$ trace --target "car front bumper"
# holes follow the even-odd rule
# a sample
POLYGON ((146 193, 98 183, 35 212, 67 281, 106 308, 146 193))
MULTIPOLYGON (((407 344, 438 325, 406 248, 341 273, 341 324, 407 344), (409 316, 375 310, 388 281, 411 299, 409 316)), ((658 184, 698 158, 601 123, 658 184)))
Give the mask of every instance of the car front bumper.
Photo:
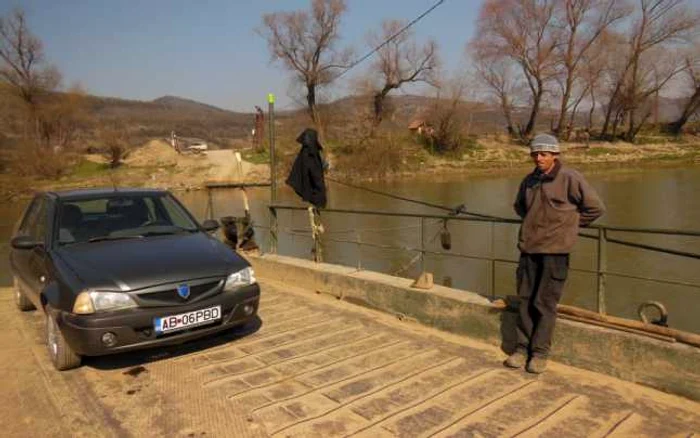
POLYGON ((57 312, 56 319, 61 332, 69 346, 78 354, 88 356, 97 356, 160 346, 174 345, 213 334, 245 323, 256 317, 260 295, 258 283, 230 292, 223 292, 204 300, 188 305, 162 307, 138 308, 111 313, 88 315, 80 315, 62 311, 57 312), (154 331, 154 320, 160 317, 204 309, 217 305, 221 306, 222 319, 210 324, 159 335, 154 331), (102 336, 109 331, 116 336, 116 345, 108 347, 102 341, 102 336), (252 306, 253 310, 246 313, 243 308, 247 305, 252 306))

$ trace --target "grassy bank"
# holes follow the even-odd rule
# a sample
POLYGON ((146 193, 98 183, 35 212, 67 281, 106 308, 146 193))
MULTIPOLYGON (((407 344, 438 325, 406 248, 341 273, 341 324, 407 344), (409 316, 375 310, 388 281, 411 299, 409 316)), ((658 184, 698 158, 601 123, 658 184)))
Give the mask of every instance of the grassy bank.
MULTIPOLYGON (((527 147, 504 143, 495 138, 482 137, 476 140, 458 153, 439 155, 432 153, 424 145, 404 139, 350 147, 329 142, 326 146, 326 153, 332 164, 331 175, 336 179, 365 180, 412 178, 421 175, 436 177, 443 175, 471 175, 521 173, 531 166, 527 147)), ((134 152, 133 158, 114 170, 98 157, 85 155, 76 157, 63 176, 55 180, 38 177, 20 176, 7 171, 0 176, 0 202, 28 196, 35 190, 109 186, 147 186, 174 189, 200 189, 213 173, 213 168, 223 165, 206 157, 178 155, 161 145, 150 142, 134 152)), ((588 146, 572 143, 563 145, 562 160, 583 170, 596 170, 606 168, 642 168, 687 165, 700 165, 700 142, 682 141, 635 145, 624 143, 592 143, 588 146)), ((270 179, 266 165, 269 161, 269 154, 243 151, 243 159, 258 171, 247 176, 258 181, 270 179)), ((278 149, 279 164, 277 173, 281 179, 286 174, 298 149, 297 144, 280 142, 278 149)))

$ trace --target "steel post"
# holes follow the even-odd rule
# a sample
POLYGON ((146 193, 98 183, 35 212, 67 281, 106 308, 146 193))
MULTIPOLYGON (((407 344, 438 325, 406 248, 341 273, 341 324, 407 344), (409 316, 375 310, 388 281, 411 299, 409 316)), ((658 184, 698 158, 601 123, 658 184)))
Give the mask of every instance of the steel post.
POLYGON ((607 270, 607 230, 601 226, 598 233, 597 264, 597 310, 599 314, 606 314, 605 291, 605 287, 606 279, 605 275, 607 270))
POLYGON ((275 254, 277 253, 278 241, 278 225, 277 212, 274 206, 269 206, 270 218, 270 253, 275 254))
POLYGON ((490 222, 490 235, 489 252, 490 256, 489 271, 490 277, 488 281, 489 283, 488 291, 491 297, 495 299, 495 292, 496 288, 495 283, 496 279, 495 266, 496 261, 495 260, 495 222, 490 222))
POLYGON ((419 226, 420 246, 421 254, 420 258, 421 262, 421 273, 425 272, 425 253, 424 230, 424 218, 421 217, 419 220, 419 226))

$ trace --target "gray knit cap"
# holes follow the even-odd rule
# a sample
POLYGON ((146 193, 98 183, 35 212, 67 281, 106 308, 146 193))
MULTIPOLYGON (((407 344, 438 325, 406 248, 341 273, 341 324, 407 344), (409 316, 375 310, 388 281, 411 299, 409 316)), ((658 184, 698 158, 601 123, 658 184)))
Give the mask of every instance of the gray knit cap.
POLYGON ((530 146, 531 152, 543 152, 560 153, 559 145, 557 140, 554 136, 547 134, 538 134, 531 140, 530 146))

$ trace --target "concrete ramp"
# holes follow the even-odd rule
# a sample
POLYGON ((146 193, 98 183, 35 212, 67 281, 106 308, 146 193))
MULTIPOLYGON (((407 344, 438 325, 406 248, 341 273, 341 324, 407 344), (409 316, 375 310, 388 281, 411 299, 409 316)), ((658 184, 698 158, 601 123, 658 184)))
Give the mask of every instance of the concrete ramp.
POLYGON ((4 400, 0 410, 0 425, 8 436, 150 436, 405 437, 528 436, 574 437, 605 436, 691 436, 700 430, 700 404, 695 402, 609 377, 553 363, 549 372, 540 377, 502 367, 503 354, 494 347, 435 330, 285 284, 262 281, 261 323, 211 339, 173 348, 90 359, 78 370, 60 373, 51 370, 41 344, 43 329, 39 312, 21 314, 14 309, 8 289, 0 293, 0 318, 7 329, 0 334, 4 357, 0 366, 5 377, 0 385, 4 400))

